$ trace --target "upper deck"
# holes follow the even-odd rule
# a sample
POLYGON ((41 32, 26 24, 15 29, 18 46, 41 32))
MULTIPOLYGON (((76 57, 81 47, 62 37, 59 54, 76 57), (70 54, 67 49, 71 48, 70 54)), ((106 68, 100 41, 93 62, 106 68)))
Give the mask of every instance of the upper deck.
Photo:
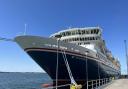
POLYGON ((104 43, 104 41, 103 41, 101 36, 102 32, 101 30, 103 30, 99 27, 88 27, 86 28, 71 28, 57 32, 58 33, 53 34, 49 37, 54 38, 57 36, 55 35, 61 35, 62 37, 61 36, 61 41, 67 42, 69 43, 73 43, 78 45, 81 46, 88 48, 94 51, 96 51, 96 49, 99 50, 99 48, 102 48, 98 46, 102 46, 104 43))
POLYGON ((88 27, 86 28, 71 28, 64 30, 58 32, 51 35, 50 37, 54 37, 59 34, 63 36, 61 37, 73 36, 82 35, 80 36, 85 35, 101 35, 101 28, 99 27, 88 27))

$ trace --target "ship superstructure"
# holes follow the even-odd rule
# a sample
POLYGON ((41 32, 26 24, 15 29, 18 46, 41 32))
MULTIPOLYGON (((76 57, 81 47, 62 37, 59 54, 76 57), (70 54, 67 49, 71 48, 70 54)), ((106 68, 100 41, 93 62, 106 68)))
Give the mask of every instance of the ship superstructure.
MULTIPOLYGON (((85 87, 87 80, 93 80, 103 78, 115 77, 119 77, 120 75, 120 64, 118 60, 112 56, 111 50, 110 52, 105 45, 105 41, 102 38, 102 29, 99 27, 88 27, 86 28, 71 28, 64 30, 61 31, 51 35, 50 38, 41 37, 37 36, 19 36, 15 38, 15 40, 27 53, 29 55, 44 69, 53 80, 53 85, 57 85, 55 84, 58 83, 58 85, 68 84, 71 82, 67 68, 65 64, 64 57, 65 56, 68 62, 70 69, 75 80, 78 84, 82 84, 83 88, 84 89, 85 89, 85 87), (58 58, 58 74, 56 78, 56 74, 57 56, 58 58), (59 34, 61 37, 60 39, 56 38, 59 34), (57 81, 56 79, 57 77, 57 81)), ((62 88, 60 89, 64 89, 66 88, 62 88)))
POLYGON ((109 63, 110 66, 118 70, 120 70, 120 66, 119 59, 114 57, 111 52, 111 51, 108 50, 105 44, 105 40, 103 40, 102 35, 102 29, 99 27, 87 27, 85 28, 70 28, 66 30, 63 30, 54 34, 53 34, 49 37, 54 38, 56 38, 56 35, 60 35, 62 36, 60 40, 68 43, 71 43, 84 47, 93 51, 96 52, 98 57, 104 60, 108 63, 109 63))

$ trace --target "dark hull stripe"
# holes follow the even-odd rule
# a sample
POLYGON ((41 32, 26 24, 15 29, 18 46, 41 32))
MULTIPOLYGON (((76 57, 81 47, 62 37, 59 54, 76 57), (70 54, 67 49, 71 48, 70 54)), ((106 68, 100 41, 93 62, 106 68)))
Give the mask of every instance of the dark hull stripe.
MULTIPOLYGON (((105 63, 102 59, 102 61, 94 57, 87 55, 83 54, 70 51, 64 50, 64 51, 59 49, 58 52, 61 53, 65 51, 66 55, 67 54, 75 55, 76 57, 76 55, 81 57, 85 57, 85 56, 93 60, 103 63, 105 63)), ((28 52, 29 51, 34 51, 32 50, 39 51, 44 51, 53 52, 57 52, 57 49, 43 48, 27 48, 24 50, 28 52)))

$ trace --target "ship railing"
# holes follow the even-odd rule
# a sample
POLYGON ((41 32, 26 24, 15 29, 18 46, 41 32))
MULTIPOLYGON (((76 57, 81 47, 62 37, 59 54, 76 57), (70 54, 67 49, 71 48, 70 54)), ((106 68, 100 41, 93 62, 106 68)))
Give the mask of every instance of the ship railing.
POLYGON ((102 87, 112 81, 114 78, 102 78, 104 79, 91 80, 87 82, 87 89, 100 89, 100 87, 102 87))

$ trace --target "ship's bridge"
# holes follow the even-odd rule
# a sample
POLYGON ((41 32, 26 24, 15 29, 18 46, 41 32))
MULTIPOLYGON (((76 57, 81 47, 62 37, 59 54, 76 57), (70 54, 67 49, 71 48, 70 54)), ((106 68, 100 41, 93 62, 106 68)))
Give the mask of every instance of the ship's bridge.
POLYGON ((87 27, 85 28, 71 28, 57 32, 58 33, 53 34, 49 37, 54 38, 55 38, 56 35, 61 35, 62 37, 61 36, 61 41, 72 43, 85 47, 91 49, 95 51, 96 49, 95 45, 96 46, 100 45, 98 44, 101 43, 102 40, 101 35, 101 28, 99 27, 87 27))

